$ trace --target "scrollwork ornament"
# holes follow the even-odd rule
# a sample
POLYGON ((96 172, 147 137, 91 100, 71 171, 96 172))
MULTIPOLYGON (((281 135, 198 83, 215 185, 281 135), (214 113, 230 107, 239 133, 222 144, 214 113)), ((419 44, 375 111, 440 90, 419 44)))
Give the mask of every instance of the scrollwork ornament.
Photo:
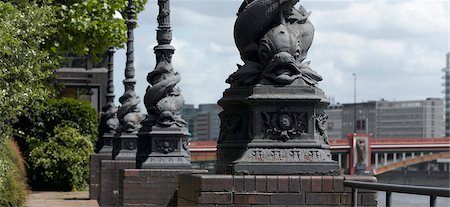
POLYGON ((157 146, 157 150, 162 153, 165 154, 167 154, 171 152, 174 152, 174 148, 173 143, 169 140, 157 140, 156 142, 157 146))
POLYGON ((263 132, 264 132, 270 135, 276 135, 274 136, 270 136, 271 139, 279 140, 285 142, 306 133, 307 128, 306 123, 306 113, 302 112, 298 113, 289 112, 286 108, 282 108, 275 113, 262 112, 263 122, 263 132))
POLYGON ((323 141, 327 144, 329 144, 327 132, 327 122, 328 118, 327 114, 324 113, 317 116, 316 115, 315 121, 317 130, 320 135, 321 137, 322 135, 323 141))

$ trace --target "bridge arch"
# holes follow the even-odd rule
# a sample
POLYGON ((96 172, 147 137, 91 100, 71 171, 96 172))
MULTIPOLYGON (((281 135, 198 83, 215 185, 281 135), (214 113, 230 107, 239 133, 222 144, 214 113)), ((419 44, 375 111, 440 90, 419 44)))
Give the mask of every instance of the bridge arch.
POLYGON ((440 158, 446 158, 450 157, 450 152, 439 152, 441 153, 436 153, 413 158, 412 159, 408 159, 401 161, 392 163, 373 169, 373 171, 374 175, 378 175, 395 169, 421 163, 439 159, 440 158))

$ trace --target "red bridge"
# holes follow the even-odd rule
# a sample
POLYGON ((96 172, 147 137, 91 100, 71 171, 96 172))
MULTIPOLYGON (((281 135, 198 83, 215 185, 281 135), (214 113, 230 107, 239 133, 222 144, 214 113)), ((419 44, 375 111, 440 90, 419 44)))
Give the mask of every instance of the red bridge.
MULTIPOLYGON (((359 167, 364 166, 362 170, 366 173, 372 173, 376 175, 396 169, 430 161, 438 160, 444 163, 444 171, 449 173, 450 155, 450 137, 442 138, 372 138, 367 135, 352 135, 347 138, 334 139, 330 139, 330 146, 333 160, 337 161, 344 173, 351 174, 355 173, 359 167), (358 152, 365 154, 358 157, 358 152)), ((194 164, 200 162, 201 167, 212 168, 216 157, 216 141, 195 141, 190 143, 191 158, 194 164)))

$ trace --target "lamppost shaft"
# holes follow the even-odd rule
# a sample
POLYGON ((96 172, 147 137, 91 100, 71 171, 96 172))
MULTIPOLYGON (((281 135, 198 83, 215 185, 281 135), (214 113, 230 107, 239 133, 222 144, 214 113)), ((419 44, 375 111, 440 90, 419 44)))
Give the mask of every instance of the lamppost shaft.
POLYGON ((354 112, 353 123, 354 133, 356 133, 357 127, 356 129, 357 125, 357 119, 356 110, 357 112, 356 107, 356 73, 351 74, 354 76, 354 112))
POLYGON ((109 48, 107 52, 108 56, 108 71, 107 78, 108 76, 107 85, 107 92, 106 97, 107 105, 111 103, 114 107, 114 100, 115 96, 114 91, 114 80, 113 76, 114 70, 114 56, 115 50, 112 46, 111 48, 109 48))
POLYGON ((134 0, 129 0, 129 4, 126 13, 127 13, 127 17, 126 24, 128 29, 127 32, 127 38, 128 36, 127 45, 126 57, 125 82, 129 82, 128 86, 132 87, 131 91, 132 90, 134 90, 134 86, 136 82, 134 79, 135 75, 134 60, 134 29, 136 24, 135 15, 135 9, 134 0))
POLYGON ((123 82, 125 90, 124 94, 119 98, 119 102, 122 104, 119 108, 117 114, 120 122, 120 126, 117 133, 127 132, 125 133, 137 133, 141 126, 140 122, 142 121, 143 117, 140 111, 139 102, 140 104, 140 98, 136 95, 135 90, 135 86, 136 82, 134 78, 135 77, 134 58, 134 35, 133 31, 135 27, 136 23, 135 16, 135 7, 134 0, 128 0, 128 6, 126 11, 127 15, 126 24, 128 29, 127 34, 128 38, 127 42, 126 61, 125 74, 125 78, 123 82))

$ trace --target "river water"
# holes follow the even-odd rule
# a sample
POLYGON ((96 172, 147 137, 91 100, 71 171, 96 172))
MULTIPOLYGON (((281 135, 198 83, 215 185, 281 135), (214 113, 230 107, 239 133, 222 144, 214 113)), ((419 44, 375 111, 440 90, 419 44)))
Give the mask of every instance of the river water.
MULTIPOLYGON (((391 206, 396 207, 428 207, 430 201, 428 196, 417 195, 407 194, 396 193, 392 193, 391 197, 392 201, 391 206)), ((450 198, 438 197, 437 196, 436 203, 436 207, 450 207, 450 198)), ((385 207, 385 192, 379 192, 378 195, 378 207, 385 207)))
MULTIPOLYGON (((386 173, 377 176, 378 182, 381 183, 407 185, 424 186, 446 188, 450 188, 450 175, 446 172, 405 172, 394 171, 386 173)), ((428 207, 430 200, 429 196, 396 193, 392 193, 391 198, 393 207, 428 207)), ((450 199, 443 197, 437 197, 436 202, 436 207, 450 207, 450 199)), ((385 192, 378 192, 378 207, 385 207, 385 192)))

